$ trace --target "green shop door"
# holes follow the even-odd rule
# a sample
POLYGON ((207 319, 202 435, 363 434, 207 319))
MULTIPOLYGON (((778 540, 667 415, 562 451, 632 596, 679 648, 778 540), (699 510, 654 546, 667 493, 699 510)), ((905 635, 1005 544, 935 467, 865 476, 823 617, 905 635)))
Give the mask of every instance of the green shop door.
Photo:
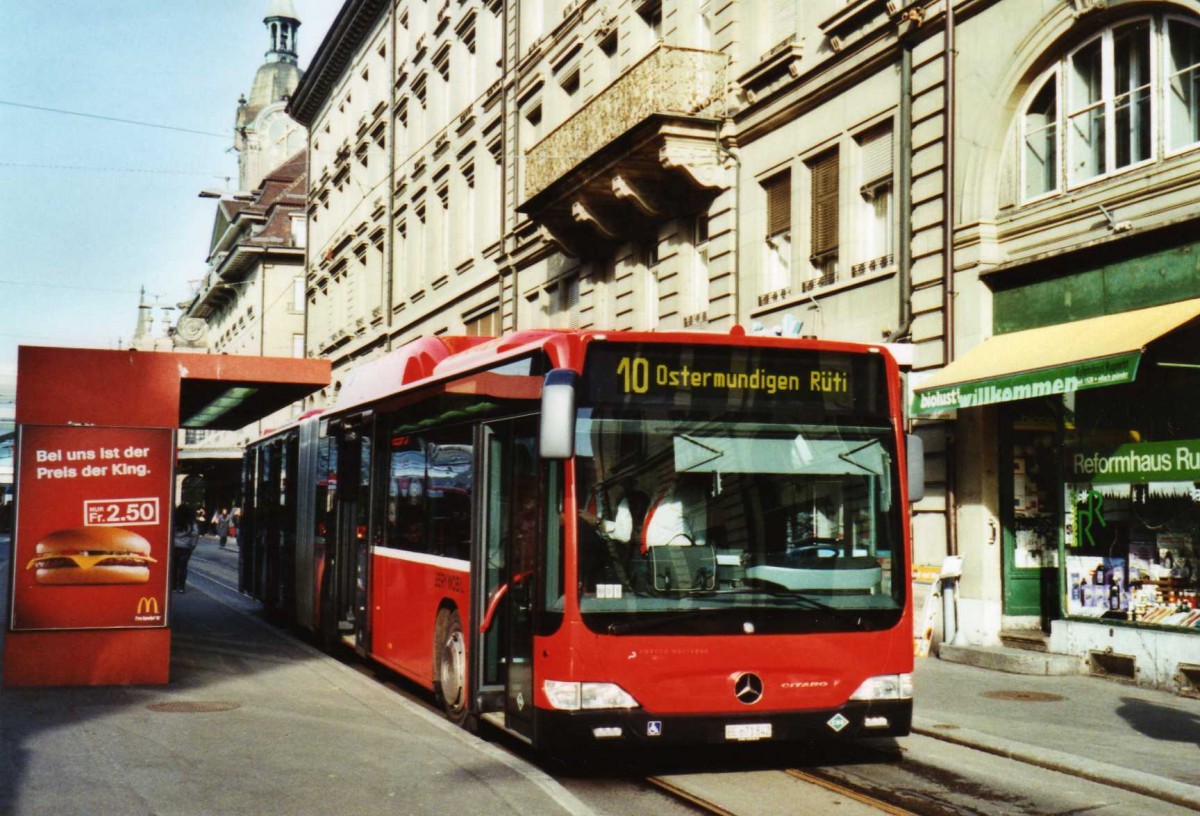
POLYGON ((1053 404, 1043 400, 1028 400, 1004 406, 1001 413, 1001 472, 1000 493, 1003 530, 1002 558, 1003 612, 1005 616, 1039 617, 1043 629, 1049 630, 1049 621, 1060 615, 1058 562, 1061 527, 1062 478, 1061 469, 1062 432, 1059 412, 1053 404))

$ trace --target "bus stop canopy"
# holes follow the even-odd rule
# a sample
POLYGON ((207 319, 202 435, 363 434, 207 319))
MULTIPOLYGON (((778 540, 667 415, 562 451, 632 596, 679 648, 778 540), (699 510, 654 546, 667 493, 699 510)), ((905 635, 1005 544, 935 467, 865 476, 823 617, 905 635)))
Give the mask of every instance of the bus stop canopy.
POLYGON ((330 384, 331 367, 329 360, 70 348, 21 346, 18 351, 16 418, 17 424, 84 425, 236 430, 330 384))

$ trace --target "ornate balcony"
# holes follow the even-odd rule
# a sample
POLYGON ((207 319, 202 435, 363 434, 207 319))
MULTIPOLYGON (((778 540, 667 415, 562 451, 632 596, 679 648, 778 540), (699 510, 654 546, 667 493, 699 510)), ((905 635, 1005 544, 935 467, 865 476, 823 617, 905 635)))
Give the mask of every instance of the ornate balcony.
POLYGON ((549 230, 552 236, 575 254, 597 251, 604 246, 641 237, 663 220, 696 210, 730 183, 729 171, 718 144, 725 85, 725 58, 722 54, 660 45, 525 153, 524 203, 518 209, 549 230))

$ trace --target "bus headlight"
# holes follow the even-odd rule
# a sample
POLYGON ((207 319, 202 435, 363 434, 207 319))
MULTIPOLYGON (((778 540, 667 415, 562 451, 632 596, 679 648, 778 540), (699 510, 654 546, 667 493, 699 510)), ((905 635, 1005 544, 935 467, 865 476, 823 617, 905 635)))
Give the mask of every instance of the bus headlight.
POLYGON ((860 701, 891 700, 911 700, 913 696, 912 674, 907 673, 901 674, 883 675, 867 678, 848 699, 860 701))
POLYGON ((574 682, 544 680, 543 689, 552 707, 561 710, 627 709, 639 707, 637 701, 618 685, 610 683, 574 682))

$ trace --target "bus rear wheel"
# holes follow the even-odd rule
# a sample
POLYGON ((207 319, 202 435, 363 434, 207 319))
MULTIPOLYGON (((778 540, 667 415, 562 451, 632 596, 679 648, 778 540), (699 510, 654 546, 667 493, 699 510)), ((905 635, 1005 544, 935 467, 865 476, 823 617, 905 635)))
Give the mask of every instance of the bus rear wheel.
POLYGON ((465 724, 468 715, 467 694, 466 644, 460 617, 457 611, 443 610, 439 614, 435 630, 438 634, 435 641, 435 694, 448 720, 459 725, 465 724))

